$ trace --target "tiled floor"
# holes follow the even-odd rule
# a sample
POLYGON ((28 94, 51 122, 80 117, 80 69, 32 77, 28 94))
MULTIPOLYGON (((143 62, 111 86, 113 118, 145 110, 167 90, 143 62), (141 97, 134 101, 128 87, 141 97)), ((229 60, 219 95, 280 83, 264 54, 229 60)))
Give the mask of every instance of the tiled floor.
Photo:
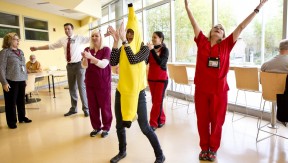
MULTIPOLYGON (((61 88, 56 89, 57 98, 54 99, 46 90, 41 90, 40 93, 41 102, 39 104, 40 110, 36 104, 26 105, 27 109, 27 116, 34 121, 30 124, 17 124, 18 128, 14 130, 8 129, 4 113, 0 113, 0 162, 3 163, 71 163, 108 163, 113 156, 118 153, 118 144, 115 126, 115 119, 113 119, 112 127, 108 137, 102 138, 99 136, 91 138, 89 134, 92 130, 89 118, 85 118, 81 110, 78 114, 70 117, 64 117, 63 114, 67 112, 70 106, 70 100, 68 90, 61 88)), ((257 143, 256 142, 257 127, 256 126, 257 120, 253 118, 245 118, 232 124, 231 120, 232 114, 227 112, 226 121, 223 128, 222 142, 218 154, 218 159, 214 162, 225 163, 284 163, 288 162, 288 140, 274 136, 257 143)), ((196 116, 194 112, 194 104, 191 102, 189 111, 192 114, 187 114, 186 108, 182 108, 171 110, 171 100, 169 97, 165 105, 166 105, 167 124, 162 128, 155 131, 159 139, 166 157, 166 163, 189 163, 206 162, 198 160, 199 146, 199 139, 196 122, 196 116)), ((120 161, 122 163, 150 163, 154 162, 155 158, 152 148, 147 139, 141 132, 137 122, 134 122, 131 128, 127 130, 127 157, 120 161)), ((288 136, 288 129, 279 125, 281 129, 277 132, 288 136)), ((149 91, 147 97, 149 112, 151 105, 149 91)), ((264 137, 266 133, 260 133, 260 137, 264 137)), ((112 98, 114 103, 114 91, 112 98)))

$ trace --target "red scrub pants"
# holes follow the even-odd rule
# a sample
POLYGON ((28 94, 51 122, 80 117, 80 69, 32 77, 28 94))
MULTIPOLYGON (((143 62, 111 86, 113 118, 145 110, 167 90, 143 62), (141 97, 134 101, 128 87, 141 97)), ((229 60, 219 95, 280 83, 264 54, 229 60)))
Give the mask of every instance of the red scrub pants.
POLYGON ((201 149, 206 151, 209 150, 216 152, 220 146, 221 137, 223 124, 224 124, 227 106, 227 91, 225 91, 221 93, 215 94, 202 92, 196 89, 195 92, 195 105, 197 117, 197 122, 198 130, 200 138, 200 145, 201 149))

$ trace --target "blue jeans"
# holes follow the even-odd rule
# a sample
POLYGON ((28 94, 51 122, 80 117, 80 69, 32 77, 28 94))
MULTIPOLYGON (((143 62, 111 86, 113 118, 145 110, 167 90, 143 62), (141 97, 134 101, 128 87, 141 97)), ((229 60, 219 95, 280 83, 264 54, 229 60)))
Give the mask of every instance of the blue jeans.
MULTIPOLYGON (((144 90, 141 90, 139 94, 138 106, 137 110, 138 118, 138 123, 142 132, 148 139, 154 150, 154 151, 156 158, 161 158, 163 157, 163 153, 156 134, 154 132, 150 126, 147 119, 147 118, 146 95, 144 90)), ((120 100, 121 96, 119 91, 117 90, 116 89, 115 98, 115 109, 116 125, 117 133, 119 144, 119 151, 121 152, 125 152, 126 150, 126 135, 125 128, 123 125, 121 110, 121 105, 120 100)))

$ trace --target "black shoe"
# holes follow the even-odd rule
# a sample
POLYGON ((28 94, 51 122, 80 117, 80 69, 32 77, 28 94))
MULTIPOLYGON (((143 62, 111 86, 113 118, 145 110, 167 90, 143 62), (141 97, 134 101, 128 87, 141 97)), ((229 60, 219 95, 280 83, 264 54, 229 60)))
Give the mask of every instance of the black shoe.
POLYGON ((160 128, 164 126, 166 124, 163 123, 162 125, 161 122, 158 126, 158 128, 160 128))
POLYGON ((95 137, 101 130, 100 129, 98 130, 93 130, 90 134, 91 137, 95 137))
POLYGON ((17 127, 17 125, 15 124, 11 124, 7 126, 11 129, 16 129, 17 127))
POLYGON ((154 163, 164 163, 165 159, 165 158, 164 154, 162 157, 158 158, 157 157, 154 163))
POLYGON ((108 136, 108 131, 104 130, 103 130, 101 134, 101 137, 104 138, 108 136))
POLYGON ((87 117, 89 116, 89 112, 88 111, 84 111, 84 116, 87 117))
POLYGON ((64 115, 64 116, 68 116, 78 113, 74 111, 70 111, 65 114, 64 115))
POLYGON ((27 123, 31 123, 33 121, 31 120, 26 117, 23 118, 25 119, 19 120, 19 123, 23 123, 23 122, 27 123))
POLYGON ((119 154, 118 154, 110 160, 110 163, 117 163, 118 162, 122 159, 126 157, 126 152, 121 152, 123 153, 119 152, 119 154))

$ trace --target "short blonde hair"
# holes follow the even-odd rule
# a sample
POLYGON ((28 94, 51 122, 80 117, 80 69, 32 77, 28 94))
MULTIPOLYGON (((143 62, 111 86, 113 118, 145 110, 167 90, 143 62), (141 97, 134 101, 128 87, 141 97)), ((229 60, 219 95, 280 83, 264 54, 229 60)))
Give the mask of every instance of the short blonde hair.
POLYGON ((98 28, 96 29, 91 32, 90 41, 90 49, 94 49, 95 47, 92 41, 92 35, 97 34, 95 33, 99 33, 100 37, 100 46, 99 50, 101 50, 104 46, 102 38, 103 38, 101 34, 100 28, 99 30, 98 28))
POLYGON ((14 37, 17 36, 18 36, 18 34, 14 32, 12 32, 7 34, 6 34, 3 39, 2 49, 3 47, 3 49, 8 48, 10 48, 14 37))

